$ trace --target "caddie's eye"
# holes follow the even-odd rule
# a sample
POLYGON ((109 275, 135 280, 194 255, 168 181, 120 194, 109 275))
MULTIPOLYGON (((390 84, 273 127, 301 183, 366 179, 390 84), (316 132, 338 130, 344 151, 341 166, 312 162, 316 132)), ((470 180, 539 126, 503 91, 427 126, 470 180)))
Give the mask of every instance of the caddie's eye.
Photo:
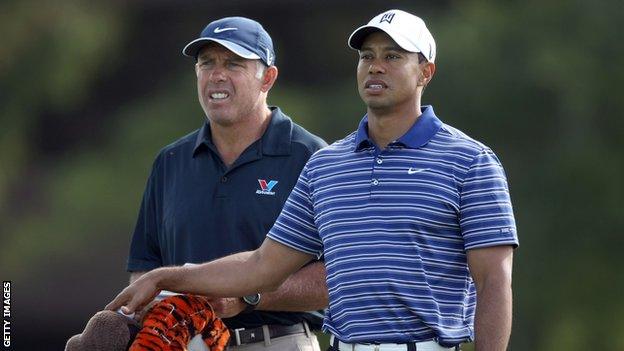
POLYGON ((230 67, 236 68, 241 67, 244 65, 241 62, 237 61, 230 61, 226 64, 230 67))
POLYGON ((209 66, 211 61, 207 60, 199 60, 198 62, 198 66, 201 68, 205 68, 209 66))

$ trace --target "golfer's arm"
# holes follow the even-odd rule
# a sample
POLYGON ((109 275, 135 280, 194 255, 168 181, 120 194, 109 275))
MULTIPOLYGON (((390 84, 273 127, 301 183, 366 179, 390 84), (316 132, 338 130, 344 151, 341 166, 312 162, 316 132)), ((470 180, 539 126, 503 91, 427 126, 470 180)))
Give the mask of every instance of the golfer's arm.
POLYGON ((258 292, 265 292, 275 290, 292 274, 313 258, 313 256, 293 249, 267 238, 257 250, 235 254, 211 262, 193 266, 173 267, 161 268, 154 271, 157 289, 179 291, 217 297, 243 296, 258 292))
POLYGON ((506 351, 511 331, 512 321, 512 264, 513 250, 511 246, 498 246, 480 249, 468 250, 467 255, 469 268, 477 289, 477 300, 475 322, 475 351, 506 351))

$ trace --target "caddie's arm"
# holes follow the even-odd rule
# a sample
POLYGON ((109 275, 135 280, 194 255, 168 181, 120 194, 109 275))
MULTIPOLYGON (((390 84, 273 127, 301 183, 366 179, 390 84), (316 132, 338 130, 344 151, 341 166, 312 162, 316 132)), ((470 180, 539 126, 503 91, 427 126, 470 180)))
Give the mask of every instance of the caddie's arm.
POLYGON ((305 266, 290 276, 274 291, 262 295, 262 299, 256 309, 268 311, 306 311, 323 309, 327 307, 328 301, 328 295, 326 281, 326 272, 324 262, 318 261, 305 266))
POLYGON ((467 250, 468 265, 477 289, 477 300, 475 322, 475 351, 506 351, 511 331, 512 319, 512 272, 513 250, 512 246, 497 246, 492 247, 467 250))
POLYGON ((245 296, 255 293, 275 290, 293 273, 315 257, 293 249, 267 238, 258 249, 250 253, 245 252, 232 255, 210 262, 193 266, 171 267, 164 267, 153 270, 143 275, 127 287, 111 302, 104 308, 108 310, 115 310, 121 307, 124 313, 131 313, 141 309, 155 297, 161 290, 165 290, 203 295, 211 297, 245 296))
MULTIPOLYGON (((287 278, 276 290, 266 293, 262 293, 259 304, 254 307, 255 310, 270 311, 289 311, 296 312, 318 310, 326 308, 328 304, 328 293, 326 283, 326 273, 324 262, 316 261, 305 266, 287 278)), ((224 318, 232 317, 244 311, 249 306, 239 297, 232 297, 228 298, 211 298, 209 301, 215 312, 219 317, 224 318)), ((251 254, 254 252, 247 252, 251 254)))
POLYGON ((139 278, 147 272, 145 271, 138 271, 136 272, 131 272, 130 276, 129 281, 130 284, 137 280, 139 278))

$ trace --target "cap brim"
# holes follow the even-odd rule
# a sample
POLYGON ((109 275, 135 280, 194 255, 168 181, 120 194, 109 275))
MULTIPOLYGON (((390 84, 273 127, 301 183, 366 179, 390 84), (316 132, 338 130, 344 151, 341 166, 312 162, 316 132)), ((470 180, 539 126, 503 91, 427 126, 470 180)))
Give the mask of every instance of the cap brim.
POLYGON ((348 40, 348 44, 351 48, 356 50, 360 50, 366 37, 373 32, 382 31, 389 35, 400 47, 409 52, 423 52, 421 50, 396 33, 385 28, 380 27, 373 25, 366 25, 360 27, 354 31, 351 35, 348 40))
POLYGON ((185 56, 192 57, 196 57, 203 46, 204 46, 210 42, 215 42, 225 47, 237 55, 243 58, 248 59, 261 59, 258 55, 243 47, 239 45, 232 42, 220 39, 208 38, 199 38, 192 41, 185 46, 182 52, 185 56))
POLYGON ((361 47, 365 38, 370 34, 377 31, 382 31, 379 28, 366 25, 358 28, 351 34, 348 40, 348 46, 355 50, 359 50, 361 47))

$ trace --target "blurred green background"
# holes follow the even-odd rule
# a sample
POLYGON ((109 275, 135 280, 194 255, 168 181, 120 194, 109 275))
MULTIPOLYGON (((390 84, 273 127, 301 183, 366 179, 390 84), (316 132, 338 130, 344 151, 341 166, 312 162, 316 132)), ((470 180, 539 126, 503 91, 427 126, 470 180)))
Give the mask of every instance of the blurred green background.
POLYGON ((346 47, 347 37, 354 29, 385 9, 400 8, 424 17, 438 44, 437 73, 423 97, 444 121, 491 146, 504 163, 509 179, 521 244, 514 257, 514 325, 510 350, 624 350, 623 260, 624 194, 624 41, 622 35, 624 4, 621 0, 603 1, 264 1, 102 1, 70 0, 56 1, 0 1, 0 278, 13 281, 12 350, 60 350, 68 337, 80 331, 88 319, 126 285, 125 259, 143 188, 156 152, 163 146, 201 125, 203 114, 197 101, 192 60, 182 56, 179 50, 211 20, 228 15, 243 15, 259 20, 274 38, 280 75, 269 99, 301 124, 331 142, 354 130, 365 109, 357 94, 355 79, 356 53, 346 47))

